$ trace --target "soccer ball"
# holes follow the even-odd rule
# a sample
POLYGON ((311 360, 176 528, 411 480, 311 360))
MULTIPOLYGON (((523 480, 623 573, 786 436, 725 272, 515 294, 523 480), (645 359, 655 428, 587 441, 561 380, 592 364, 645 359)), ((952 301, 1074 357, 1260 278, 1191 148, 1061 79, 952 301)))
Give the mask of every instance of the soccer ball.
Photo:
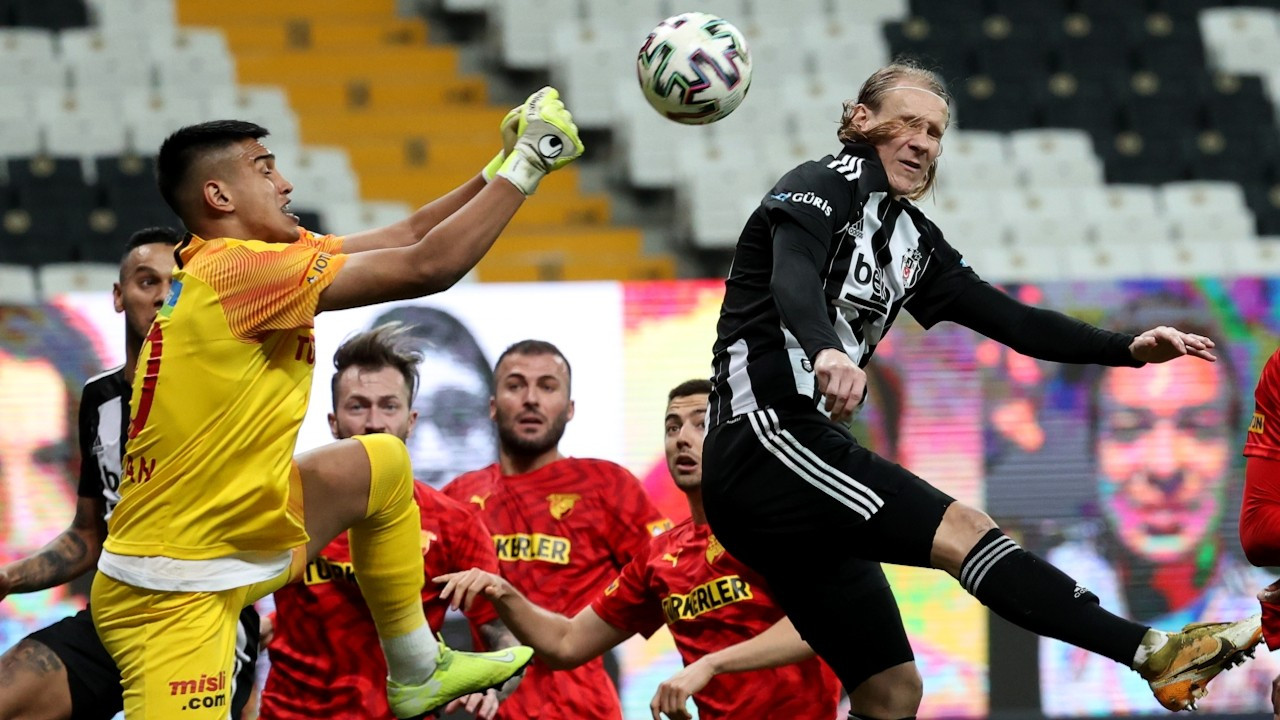
POLYGON ((740 105, 747 93, 751 78, 751 57, 746 41, 738 29, 723 19, 706 13, 690 12, 670 17, 659 24, 646 40, 637 57, 637 75, 646 100, 663 116, 684 124, 707 124, 724 118, 740 105))

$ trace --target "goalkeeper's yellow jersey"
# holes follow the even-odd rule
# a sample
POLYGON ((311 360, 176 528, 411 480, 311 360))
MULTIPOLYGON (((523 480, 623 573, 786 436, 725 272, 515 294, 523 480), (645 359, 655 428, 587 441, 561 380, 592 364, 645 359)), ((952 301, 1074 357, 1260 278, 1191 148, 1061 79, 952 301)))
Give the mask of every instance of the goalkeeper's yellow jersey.
POLYGON ((111 518, 104 549, 120 556, 165 556, 182 560, 208 560, 237 553, 285 551, 308 541, 304 526, 286 514, 295 441, 308 405, 315 360, 313 325, 318 298, 344 264, 341 238, 317 236, 299 228, 299 240, 291 244, 232 239, 207 240, 189 235, 175 251, 178 259, 169 294, 141 349, 132 392, 132 411, 120 488, 121 499, 111 518))

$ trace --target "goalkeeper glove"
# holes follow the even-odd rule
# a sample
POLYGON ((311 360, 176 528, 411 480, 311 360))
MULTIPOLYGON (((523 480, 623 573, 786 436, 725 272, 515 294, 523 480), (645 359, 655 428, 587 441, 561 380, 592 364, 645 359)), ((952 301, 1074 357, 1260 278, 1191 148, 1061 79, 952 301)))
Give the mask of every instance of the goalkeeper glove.
POLYGON ((503 142, 503 148, 485 167, 482 172, 483 179, 486 183, 491 182, 503 162, 512 151, 522 129, 519 124, 526 105, 521 105, 509 111, 500 124, 500 131, 503 142))
POLYGON ((557 89, 545 87, 531 95, 525 104, 518 126, 519 135, 513 148, 501 164, 495 174, 508 180, 527 196, 533 194, 543 176, 568 164, 581 155, 584 149, 571 115, 560 100, 557 89))

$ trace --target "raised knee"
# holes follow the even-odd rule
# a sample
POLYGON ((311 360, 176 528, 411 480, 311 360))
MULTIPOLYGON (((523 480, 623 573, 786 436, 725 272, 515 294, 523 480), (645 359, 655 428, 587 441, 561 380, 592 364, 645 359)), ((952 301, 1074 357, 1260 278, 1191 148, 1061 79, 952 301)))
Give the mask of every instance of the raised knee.
POLYGON ((980 537, 991 529, 995 529, 997 525, 991 517, 982 511, 962 503, 956 502, 947 508, 943 521, 943 526, 952 532, 980 537))
POLYGON ((908 662, 879 673, 865 681, 850 697, 852 712, 859 717, 886 720, 911 717, 917 714, 923 695, 923 681, 915 662, 908 662))
POLYGON ((996 524, 985 512, 957 502, 949 506, 935 534, 931 559, 933 566, 957 577, 961 566, 971 549, 990 531, 997 528, 996 524))

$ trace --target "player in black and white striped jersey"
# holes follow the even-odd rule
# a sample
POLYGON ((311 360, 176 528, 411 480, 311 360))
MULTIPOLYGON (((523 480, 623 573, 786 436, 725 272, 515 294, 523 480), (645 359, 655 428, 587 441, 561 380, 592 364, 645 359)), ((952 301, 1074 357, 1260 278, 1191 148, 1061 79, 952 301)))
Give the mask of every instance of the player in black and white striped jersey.
MULTIPOLYGON (((68 583, 95 568, 107 531, 107 522, 119 498, 121 463, 128 422, 131 381, 139 350, 157 311, 167 295, 179 234, 167 228, 151 228, 134 233, 126 244, 120 267, 120 279, 113 289, 116 311, 125 314, 126 364, 88 379, 83 390, 78 418, 81 465, 76 512, 70 527, 32 556, 0 567, 0 600, 10 594, 33 592, 68 583)), ((107 720, 122 711, 122 690, 119 670, 97 636, 90 612, 86 609, 31 634, 0 656, 0 720, 50 719, 107 720)), ((237 668, 230 717, 239 718, 252 690, 257 654, 259 619, 251 605, 241 612, 237 641, 237 668)))
POLYGON ((764 575, 801 634, 836 671, 851 695, 853 717, 886 719, 914 717, 921 697, 920 680, 898 611, 879 562, 938 568, 956 577, 970 593, 1003 617, 1031 631, 1066 641, 1128 665, 1149 681, 1158 700, 1172 711, 1190 707, 1216 673, 1244 659, 1261 637, 1257 618, 1168 634, 1118 618, 1100 607, 1094 595, 1005 536, 985 513, 957 502, 912 473, 860 446, 843 425, 863 400, 866 382, 862 368, 903 308, 927 329, 941 321, 954 321, 1032 357, 1059 362, 1138 366, 1188 355, 1212 362, 1212 340, 1161 326, 1136 336, 1105 331, 1056 312, 1025 306, 981 280, 913 201, 930 192, 950 113, 945 90, 934 74, 908 62, 880 69, 865 82, 857 100, 846 103, 839 134, 844 148, 820 161, 805 163, 783 176, 747 221, 735 251, 718 326, 704 459, 704 499, 710 524, 728 550, 764 575))

